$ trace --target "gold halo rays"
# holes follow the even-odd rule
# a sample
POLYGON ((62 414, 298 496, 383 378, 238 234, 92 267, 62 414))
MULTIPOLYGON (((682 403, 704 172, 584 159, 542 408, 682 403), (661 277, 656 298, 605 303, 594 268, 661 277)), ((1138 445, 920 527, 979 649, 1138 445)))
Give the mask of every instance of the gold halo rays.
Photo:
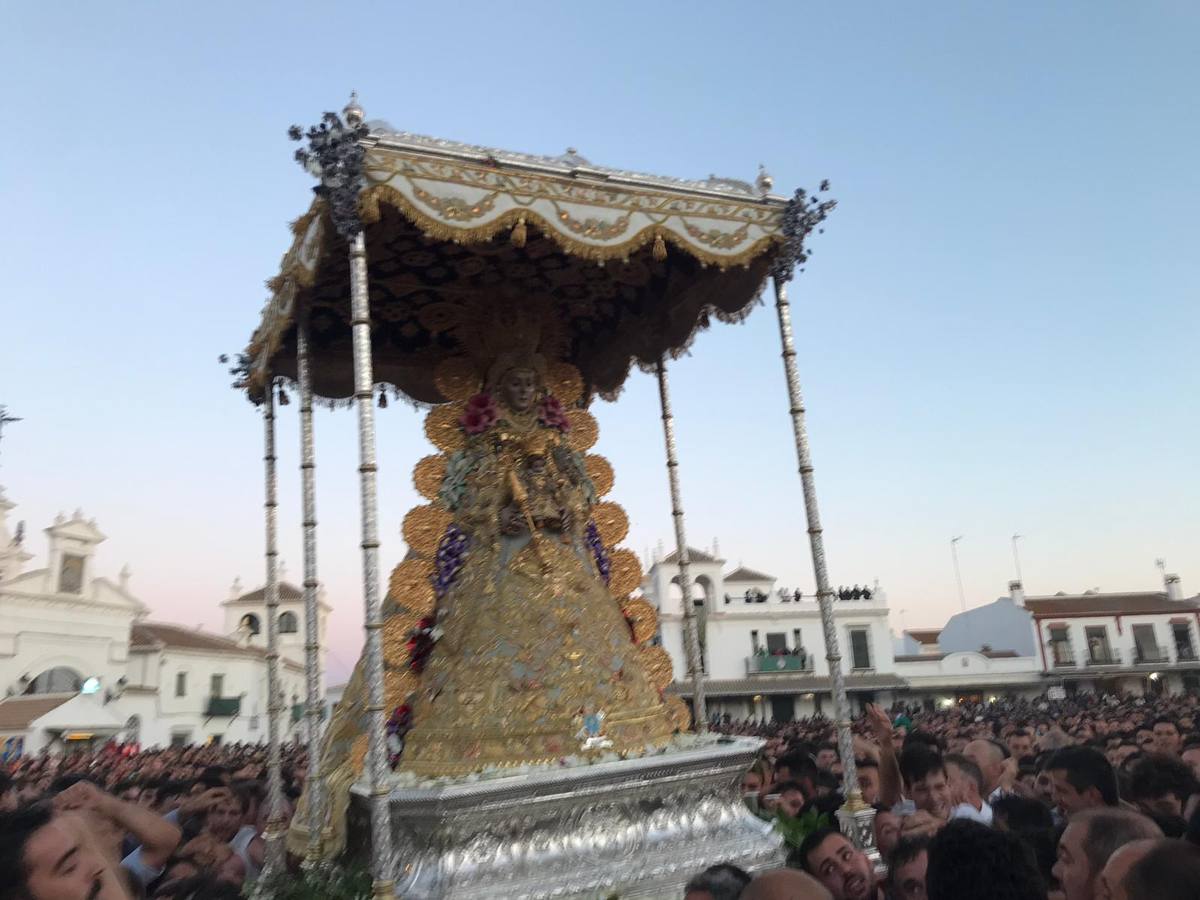
POLYGON ((435 567, 431 560, 411 558, 400 563, 393 570, 389 579, 388 596, 397 604, 420 615, 427 615, 433 611, 435 604, 435 595, 432 583, 435 567))
POLYGON ((566 362, 555 362, 548 366, 545 375, 545 386, 549 394, 559 400, 562 405, 569 406, 578 403, 583 394, 583 380, 580 373, 576 367, 566 362))
POLYGON ((642 644, 654 637, 657 631, 657 613, 652 605, 643 599, 633 599, 621 605, 622 612, 629 623, 631 629, 633 642, 637 644, 642 644))
POLYGON ((567 443, 574 449, 580 452, 585 452, 595 445, 598 438, 598 426, 594 417, 585 410, 571 409, 566 412, 566 418, 570 424, 570 428, 566 436, 567 443))
POLYGON ((646 645, 639 650, 638 659, 652 686, 661 692, 671 683, 673 676, 673 668, 669 653, 662 646, 646 645))
POLYGON ((628 535, 629 525, 628 517, 622 507, 615 503, 609 502, 595 504, 592 510, 592 517, 604 547, 613 547, 624 539, 628 535))
POLYGON ((431 504, 414 507, 406 514, 402 526, 402 534, 409 547, 420 556, 431 557, 435 554, 438 545, 446 530, 453 520, 449 512, 431 504))
POLYGON ((642 578, 642 568, 637 556, 632 550, 626 549, 613 550, 610 556, 610 568, 609 589, 615 596, 622 597, 628 595, 640 586, 642 578))
POLYGON ((584 460, 586 472, 593 485, 597 497, 603 497, 612 491, 614 481, 614 473, 612 465, 605 457, 598 455, 587 455, 584 460))
POLYGON ((434 446, 447 453, 461 449, 467 444, 459 422, 463 411, 460 404, 452 403, 438 406, 431 410, 426 418, 424 429, 427 437, 434 446))
POLYGON ((446 456, 439 454, 427 456, 418 461, 413 470, 413 484, 419 494, 427 499, 432 500, 436 499, 445 478, 448 462, 446 456))

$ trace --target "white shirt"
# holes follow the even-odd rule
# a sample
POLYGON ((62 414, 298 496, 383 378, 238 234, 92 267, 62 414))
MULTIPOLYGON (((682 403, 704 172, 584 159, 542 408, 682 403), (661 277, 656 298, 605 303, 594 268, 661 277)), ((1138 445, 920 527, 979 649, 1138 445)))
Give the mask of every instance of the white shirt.
POLYGON ((989 826, 993 825, 993 812, 991 806, 986 802, 982 802, 982 807, 978 809, 968 803, 959 804, 953 807, 949 816, 949 820, 960 819, 968 819, 989 826))

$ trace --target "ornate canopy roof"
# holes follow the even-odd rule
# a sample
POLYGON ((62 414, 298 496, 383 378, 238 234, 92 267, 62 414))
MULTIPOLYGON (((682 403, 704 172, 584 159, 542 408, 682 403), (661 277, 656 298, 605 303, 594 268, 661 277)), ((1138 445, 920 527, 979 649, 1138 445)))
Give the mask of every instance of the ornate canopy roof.
MULTIPOLYGON (((684 180, 649 176, 595 166, 573 151, 557 158, 519 154, 411 135, 375 121, 361 130, 364 185, 357 199, 367 247, 375 379, 424 404, 443 401, 433 383, 433 368, 443 359, 463 352, 458 336, 445 324, 461 315, 461 307, 519 309, 532 304, 552 318, 571 362, 581 371, 591 391, 611 396, 619 392, 633 362, 650 366, 662 355, 679 354, 711 319, 739 320, 758 296, 773 259, 784 244, 785 198, 770 196, 771 179, 761 174, 756 185, 729 179, 684 180)), ((320 197, 292 227, 294 239, 277 276, 267 282, 272 292, 243 360, 250 398, 259 400, 271 376, 295 377, 295 322, 298 309, 309 307, 314 393, 326 399, 348 398, 352 392, 349 281, 346 240, 335 229, 328 202, 320 197)))

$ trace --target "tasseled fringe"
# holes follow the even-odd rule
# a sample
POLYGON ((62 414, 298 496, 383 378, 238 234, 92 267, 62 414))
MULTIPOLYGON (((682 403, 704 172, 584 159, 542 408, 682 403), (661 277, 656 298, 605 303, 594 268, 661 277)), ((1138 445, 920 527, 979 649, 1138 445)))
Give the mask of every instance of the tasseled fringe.
POLYGON ((662 262, 666 260, 667 256, 667 248, 661 232, 656 232, 653 244, 652 253, 653 259, 658 262, 662 262))
POLYGON ((525 247, 527 239, 527 229, 525 217, 521 216, 513 228, 510 235, 510 241, 513 246, 519 249, 525 247))

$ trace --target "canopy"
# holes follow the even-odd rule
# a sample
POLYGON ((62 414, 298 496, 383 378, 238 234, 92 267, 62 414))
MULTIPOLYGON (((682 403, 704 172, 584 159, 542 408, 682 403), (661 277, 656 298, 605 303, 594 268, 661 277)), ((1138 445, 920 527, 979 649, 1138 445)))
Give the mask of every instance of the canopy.
MULTIPOLYGON (((612 396, 619 392, 633 362, 650 365, 663 355, 678 355, 712 318, 740 320, 760 293, 772 259, 782 244, 786 199, 769 195, 770 179, 761 174, 756 185, 716 177, 694 181, 649 176, 595 166, 573 151, 559 157, 530 156, 412 135, 375 121, 364 139, 366 185, 358 204, 366 233, 375 379, 424 404, 444 401, 434 385, 432 372, 440 360, 463 353, 463 334, 454 327, 467 310, 536 310, 551 323, 591 392, 612 396)), ((272 293, 246 352, 246 388, 256 402, 273 376, 296 376, 295 322, 298 309, 309 307, 314 394, 325 399, 349 398, 352 391, 348 247, 334 229, 325 200, 319 199, 293 224, 294 240, 270 286, 272 293)))

